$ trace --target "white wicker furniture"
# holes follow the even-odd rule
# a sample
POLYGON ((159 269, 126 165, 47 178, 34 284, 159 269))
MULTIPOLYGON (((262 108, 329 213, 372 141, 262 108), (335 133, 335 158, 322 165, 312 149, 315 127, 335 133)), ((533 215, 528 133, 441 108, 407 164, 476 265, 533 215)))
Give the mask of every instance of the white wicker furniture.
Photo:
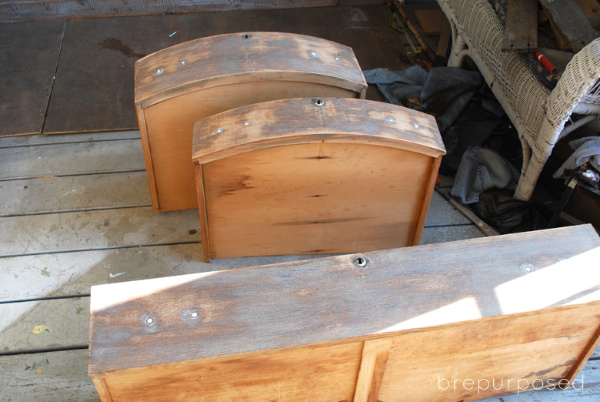
POLYGON ((577 53, 569 64, 554 90, 551 91, 540 82, 516 53, 502 51, 504 32, 502 24, 488 0, 437 0, 452 26, 453 45, 448 65, 458 67, 466 55, 471 57, 518 131, 523 149, 523 164, 515 198, 525 200, 530 199, 541 171, 557 141, 570 130, 563 130, 572 113, 593 114, 600 114, 596 83, 600 75, 600 39, 595 40, 577 53))

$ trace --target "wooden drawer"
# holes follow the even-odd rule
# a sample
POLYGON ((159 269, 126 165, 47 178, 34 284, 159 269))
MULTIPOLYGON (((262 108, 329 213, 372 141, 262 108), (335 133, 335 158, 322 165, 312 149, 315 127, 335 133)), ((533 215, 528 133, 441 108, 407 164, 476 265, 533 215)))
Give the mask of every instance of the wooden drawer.
POLYGON ((393 401, 471 400, 506 394, 544 386, 551 387, 572 382, 597 345, 600 325, 600 240, 591 225, 360 254, 346 255, 289 263, 98 286, 92 287, 89 372, 103 401, 228 400, 393 401))
POLYGON ((330 254, 371 251, 419 244, 441 158, 445 151, 434 117, 398 106, 365 100, 324 98, 301 98, 275 101, 250 105, 213 116, 196 123, 194 130, 193 159, 196 164, 196 177, 200 209, 203 248, 205 261, 215 258, 251 256, 310 254, 330 254))
POLYGON ((191 160, 192 128, 194 122, 214 114, 244 105, 283 98, 328 96, 362 98, 365 94, 367 85, 352 49, 336 43, 308 36, 284 33, 251 32, 215 36, 194 40, 159 51, 137 61, 135 75, 135 98, 153 206, 156 212, 197 208, 193 166, 191 160))

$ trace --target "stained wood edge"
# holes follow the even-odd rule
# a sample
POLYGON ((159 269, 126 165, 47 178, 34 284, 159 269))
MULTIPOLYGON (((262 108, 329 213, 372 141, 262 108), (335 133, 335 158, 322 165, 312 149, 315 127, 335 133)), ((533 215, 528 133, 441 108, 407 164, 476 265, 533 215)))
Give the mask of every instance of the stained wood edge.
POLYGON ((198 200, 198 206, 200 222, 201 232, 202 246, 204 262, 209 263, 211 258, 209 238, 208 223, 206 204, 203 169, 202 165, 195 164, 195 177, 198 200))
POLYGON ((100 376, 93 375, 89 374, 94 384, 100 398, 101 402, 112 402, 113 400, 110 390, 108 386, 104 377, 100 376))
POLYGON ((356 384, 353 401, 356 402, 377 402, 379 393, 389 354, 394 340, 390 337, 366 341, 364 343, 358 377, 356 384))
MULTIPOLYGON (((97 377, 101 378, 112 374, 126 376, 139 370, 165 368, 171 365, 187 365, 199 362, 209 364, 217 362, 223 362, 246 358, 271 355, 286 351, 320 348, 326 346, 336 346, 350 343, 361 342, 367 343, 374 342, 374 344, 385 345, 388 340, 393 343, 393 338, 404 335, 432 332, 452 327, 467 325, 476 321, 491 327, 496 323, 500 321, 522 317, 529 317, 533 320, 540 314, 552 314, 558 311, 576 311, 588 308, 600 308, 600 300, 586 303, 545 308, 541 310, 530 311, 486 317, 473 320, 466 320, 424 327, 418 327, 396 331, 384 332, 352 337, 335 339, 268 349, 263 349, 225 355, 214 356, 191 360, 172 361, 156 364, 140 364, 123 367, 115 367, 115 362, 97 362, 90 359, 88 373, 92 378, 97 377)), ((94 346, 93 341, 90 345, 90 354, 94 346)), ((379 366, 382 367, 382 359, 380 358, 379 366)))
POLYGON ((435 187, 435 183, 438 175, 440 165, 441 163, 442 157, 441 155, 433 159, 425 194, 423 200, 416 227, 416 231, 413 238, 412 243, 413 246, 417 246, 420 244, 429 208, 435 187))
POLYGON ((158 189, 157 189, 152 158, 150 139, 149 138, 147 125, 145 119, 145 111, 140 106, 136 106, 136 110, 139 126, 140 134, 144 157, 145 164, 149 188, 153 210, 157 213, 161 212, 158 196, 158 189))
MULTIPOLYGON (((240 32, 206 37, 186 42, 160 50, 136 61, 135 66, 135 103, 145 108, 168 99, 201 89, 244 82, 276 81, 309 82, 333 86, 356 92, 360 94, 367 89, 367 83, 352 48, 335 42, 307 35, 276 32, 240 32), (232 41, 247 37, 256 42, 245 49, 263 57, 259 66, 241 59, 236 62, 223 58, 231 56, 231 49, 223 54, 219 52, 221 45, 224 41, 232 41), (281 60, 268 56, 264 49, 265 44, 282 42, 286 40, 296 45, 289 52, 288 58, 294 60, 298 59, 298 63, 289 63, 283 66, 281 60), (301 54, 293 54, 294 50, 306 52, 310 49, 322 49, 327 46, 334 50, 315 57, 320 63, 302 62, 301 54), (232 70, 215 72, 201 67, 208 65, 217 65, 227 63, 232 70), (208 57, 196 59, 206 53, 208 57)), ((244 53, 241 48, 232 54, 238 57, 244 53)))
POLYGON ((590 357, 594 352, 600 343, 600 324, 594 334, 577 360, 573 365, 571 369, 564 379, 564 383, 561 383, 561 387, 565 389, 571 386, 576 379, 578 375, 583 368, 590 357))
POLYGON ((248 105, 211 116, 194 124, 192 160, 199 164, 203 164, 244 153, 268 148, 326 141, 330 142, 364 144, 383 146, 411 151, 435 158, 444 155, 446 151, 434 118, 429 115, 400 106, 368 100, 345 98, 293 98, 248 105), (317 106, 317 102, 322 102, 322 106, 317 106))

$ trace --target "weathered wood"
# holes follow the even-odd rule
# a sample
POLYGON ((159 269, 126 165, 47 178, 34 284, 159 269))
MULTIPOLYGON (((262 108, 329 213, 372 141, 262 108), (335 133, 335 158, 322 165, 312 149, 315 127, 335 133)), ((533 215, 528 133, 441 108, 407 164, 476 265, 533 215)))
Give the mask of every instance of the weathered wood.
POLYGON ((203 176, 198 178, 198 187, 204 190, 206 208, 203 232, 208 233, 209 257, 218 258, 265 255, 306 254, 330 254, 392 248, 419 244, 441 156, 445 150, 435 122, 430 116, 394 105, 356 99, 304 98, 269 102, 246 106, 204 119, 194 125, 193 161, 202 168, 203 176))
POLYGON ((504 29, 504 39, 502 49, 510 51, 532 51, 537 49, 537 26, 538 4, 537 0, 508 0, 507 5, 507 10, 506 23, 504 29))
POLYGON ((49 353, 43 353, 0 357, 0 399, 4 401, 27 401, 40 400, 41 396, 47 401, 98 401, 98 395, 90 378, 86 374, 87 358, 88 350, 74 350, 49 353))
POLYGON ((584 14, 590 23, 592 27, 596 32, 600 31, 600 5, 598 0, 578 0, 578 2, 581 7, 584 14))
POLYGON ((184 1, 170 0, 149 1, 145 0, 129 0, 125 2, 121 0, 94 0, 88 1, 66 0, 47 0, 43 1, 35 0, 8 0, 0 4, 0 23, 8 23, 60 19, 72 19, 135 16, 208 12, 238 10, 331 6, 339 5, 339 0, 254 0, 250 1, 232 0, 188 0, 184 1))
POLYGON ((568 39, 572 50, 577 52, 593 40, 598 36, 583 12, 577 0, 563 0, 559 1, 545 0, 540 0, 540 2, 548 14, 549 18, 555 25, 568 39))
POLYGON ((142 171, 138 172, 75 176, 54 177, 20 180, 0 181, 0 204, 2 208, 0 212, 0 217, 6 216, 83 210, 151 206, 146 173, 142 171))
POLYGON ((101 133, 79 133, 75 136, 71 135, 59 135, 59 134, 51 136, 43 135, 34 135, 18 136, 0 137, 0 148, 29 146, 49 144, 70 144, 82 142, 90 142, 116 140, 136 140, 140 138, 139 130, 128 130, 126 131, 120 131, 101 133))
POLYGON ((52 22, 19 24, 11 25, 0 25, 0 94, 0 136, 10 135, 37 134, 41 133, 47 107, 53 83, 65 25, 65 21, 54 21, 52 22))
POLYGON ((177 212, 163 217, 155 217, 150 206, 123 209, 99 210, 27 216, 5 217, 0 220, 0 256, 15 256, 21 254, 34 254, 60 251, 83 250, 98 248, 196 241, 200 240, 198 218, 195 210, 177 212))
MULTIPOLYGON (((551 387, 581 362, 600 322, 600 272, 594 264, 600 251, 600 240, 591 225, 473 240, 457 243, 360 254, 367 264, 356 262, 357 255, 341 256, 302 262, 92 287, 90 374, 105 381, 115 399, 185 397, 193 393, 242 397, 256 391, 265 397, 276 398, 278 389, 293 399, 330 394, 339 399, 341 390, 355 389, 361 357, 372 355, 362 342, 390 338, 392 343, 382 379, 378 400, 405 398, 413 400, 452 399, 474 399, 520 391, 524 384, 516 381, 500 390, 471 388, 439 389, 438 375, 443 379, 487 379, 514 378, 551 387), (319 380, 304 388, 298 381, 317 371, 319 380), (148 395, 141 395, 145 382, 163 384, 162 393, 154 387, 148 395), (188 381, 192 372, 198 381, 188 381), (150 349, 161 353, 141 353, 150 349)), ((373 367, 383 367, 383 359, 375 358, 373 367)))
POLYGON ((0 179, 22 179, 58 176, 69 176, 94 173, 119 172, 135 170, 139 171, 144 169, 143 154, 140 140, 134 140, 87 142, 70 144, 67 153, 64 144, 50 144, 34 146, 0 148, 0 179))
POLYGON ((209 116, 244 105, 277 99, 314 96, 363 97, 367 85, 351 48, 317 38, 292 34, 251 32, 202 38, 159 51, 136 63, 136 101, 153 206, 157 212, 198 208, 193 166, 190 159, 193 123, 209 116))
POLYGON ((0 304, 0 344, 2 348, 0 352, 13 352, 51 348, 61 348, 75 346, 87 345, 89 328, 89 297, 76 298, 5 304, 0 304), (17 320, 15 313, 20 313, 17 320), (10 314, 13 319, 8 319, 10 314), (11 324, 7 326, 3 326, 7 323, 11 324))

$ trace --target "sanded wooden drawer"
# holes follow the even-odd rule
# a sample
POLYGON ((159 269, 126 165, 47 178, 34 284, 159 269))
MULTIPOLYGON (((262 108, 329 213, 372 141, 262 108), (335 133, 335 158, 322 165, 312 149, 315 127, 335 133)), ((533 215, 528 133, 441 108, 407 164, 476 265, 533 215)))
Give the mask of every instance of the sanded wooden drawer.
POLYGON ((435 120, 429 115, 391 104, 357 99, 304 98, 282 100, 250 105, 209 117, 197 123, 194 128, 193 160, 196 164, 196 176, 199 199, 204 257, 207 262, 212 258, 249 256, 346 253, 388 249, 419 244, 441 158, 445 151, 435 120))
POLYGON ((210 115, 248 104, 284 98, 326 96, 364 98, 367 85, 351 48, 329 41, 308 36, 284 33, 250 32, 215 36, 194 40, 159 51, 137 61, 135 75, 135 99, 153 207, 156 212, 197 208, 191 152, 193 123, 210 115))
POLYGON ((92 287, 91 295, 90 354, 89 371, 103 400, 130 401, 203 400, 207 401, 276 400, 303 401, 396 401, 471 400, 506 394, 545 386, 552 387, 572 381, 598 344, 600 320, 600 240, 591 225, 376 252, 339 256, 276 265, 203 273, 92 287))

